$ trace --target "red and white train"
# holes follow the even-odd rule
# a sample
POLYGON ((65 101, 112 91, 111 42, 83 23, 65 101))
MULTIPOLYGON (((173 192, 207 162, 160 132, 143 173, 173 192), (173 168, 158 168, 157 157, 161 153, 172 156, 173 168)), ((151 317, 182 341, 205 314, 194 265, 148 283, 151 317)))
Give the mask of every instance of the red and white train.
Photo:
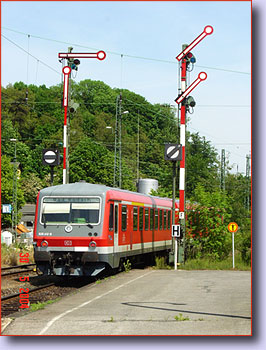
POLYGON ((40 191, 37 200, 34 233, 34 257, 38 268, 45 274, 87 276, 94 276, 108 268, 117 269, 127 258, 142 261, 147 254, 163 254, 169 252, 172 248, 171 225, 171 215, 172 200, 94 184, 80 182, 49 187, 40 191))

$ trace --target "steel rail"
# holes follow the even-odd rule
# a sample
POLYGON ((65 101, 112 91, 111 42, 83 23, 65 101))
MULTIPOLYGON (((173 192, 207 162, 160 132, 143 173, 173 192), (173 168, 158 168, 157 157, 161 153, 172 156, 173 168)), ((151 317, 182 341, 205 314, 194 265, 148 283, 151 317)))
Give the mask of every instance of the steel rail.
MULTIPOLYGON (((27 293, 27 294, 43 289, 47 288, 51 286, 52 286, 56 285, 53 283, 52 283, 42 286, 37 287, 29 290, 27 293)), ((19 296, 22 293, 13 293, 15 294, 6 295, 8 296, 1 297, 1 301, 2 301, 14 298, 19 296)))

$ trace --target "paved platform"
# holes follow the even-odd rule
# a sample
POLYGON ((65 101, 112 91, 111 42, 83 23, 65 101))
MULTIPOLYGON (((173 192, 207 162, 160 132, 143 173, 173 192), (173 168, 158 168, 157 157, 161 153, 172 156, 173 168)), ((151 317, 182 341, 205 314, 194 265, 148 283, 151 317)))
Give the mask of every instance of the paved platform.
POLYGON ((2 335, 251 335, 251 273, 246 271, 190 271, 158 270, 146 269, 144 270, 133 270, 128 273, 122 273, 96 284, 84 287, 76 293, 65 297, 53 304, 48 305, 43 309, 17 318, 4 329, 2 335))

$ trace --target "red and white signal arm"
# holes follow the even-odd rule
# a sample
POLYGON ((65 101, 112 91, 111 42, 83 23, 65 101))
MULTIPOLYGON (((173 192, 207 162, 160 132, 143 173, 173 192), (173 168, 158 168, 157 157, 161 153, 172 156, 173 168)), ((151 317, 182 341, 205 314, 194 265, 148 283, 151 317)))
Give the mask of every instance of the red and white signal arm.
POLYGON ((201 41, 208 35, 212 34, 213 32, 213 27, 209 25, 207 26, 206 26, 201 34, 189 45, 175 58, 179 61, 185 56, 201 41))
POLYGON ((183 93, 174 101, 178 104, 182 102, 198 84, 202 81, 203 81, 207 79, 207 74, 204 72, 200 72, 198 75, 198 77, 183 93))
POLYGON ((65 59, 74 58, 97 58, 99 60, 104 60, 106 57, 106 53, 103 51, 99 51, 95 53, 59 53, 58 56, 60 58, 67 58, 65 59))
POLYGON ((66 107, 68 106, 68 95, 69 81, 69 77, 71 72, 71 68, 68 66, 64 66, 62 70, 64 75, 64 80, 63 97, 63 106, 66 107))

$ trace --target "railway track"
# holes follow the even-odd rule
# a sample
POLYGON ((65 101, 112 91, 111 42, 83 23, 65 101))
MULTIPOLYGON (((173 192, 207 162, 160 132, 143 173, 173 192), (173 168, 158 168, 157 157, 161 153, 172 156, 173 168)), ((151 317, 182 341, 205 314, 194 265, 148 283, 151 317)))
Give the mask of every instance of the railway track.
MULTIPOLYGON (((41 289, 45 289, 51 286, 52 286, 56 285, 53 283, 52 283, 45 285, 30 289, 28 292, 28 294, 41 290, 41 289)), ((19 293, 15 293, 13 294, 12 294, 1 297, 1 302, 3 301, 12 299, 17 297, 21 294, 19 293)))
POLYGON ((20 308, 21 304, 20 303, 20 293, 15 293, 7 295, 1 297, 1 316, 6 317, 17 312, 21 312, 23 310, 29 310, 31 304, 40 303, 44 302, 48 300, 53 300, 65 293, 59 293, 57 289, 60 288, 56 287, 54 283, 50 283, 45 285, 30 289, 27 294, 29 294, 29 308, 23 308, 25 309, 20 308))
MULTIPOLYGON (((16 317, 19 313, 23 312, 32 311, 32 304, 42 303, 53 300, 66 295, 73 292, 82 287, 95 281, 94 279, 90 279, 74 278, 68 280, 64 279, 58 278, 58 276, 39 276, 31 276, 29 282, 23 282, 16 281, 9 288, 2 290, 1 305, 1 317, 5 317, 12 316, 16 317), (20 297, 19 291, 23 291, 21 294, 28 293, 28 302, 29 308, 20 308, 21 304, 20 301, 23 295, 20 297), (27 288, 30 290, 27 292, 23 292, 27 288)), ((5 282, 9 283, 8 281, 5 282)))
POLYGON ((34 268, 28 268, 31 267, 36 266, 36 264, 27 264, 25 265, 18 265, 14 266, 6 267, 1 268, 1 277, 4 277, 14 275, 21 273, 23 273, 33 271, 36 269, 34 268), (18 269, 21 269, 17 271, 14 271, 18 269), (8 272, 3 272, 6 271, 8 272))

